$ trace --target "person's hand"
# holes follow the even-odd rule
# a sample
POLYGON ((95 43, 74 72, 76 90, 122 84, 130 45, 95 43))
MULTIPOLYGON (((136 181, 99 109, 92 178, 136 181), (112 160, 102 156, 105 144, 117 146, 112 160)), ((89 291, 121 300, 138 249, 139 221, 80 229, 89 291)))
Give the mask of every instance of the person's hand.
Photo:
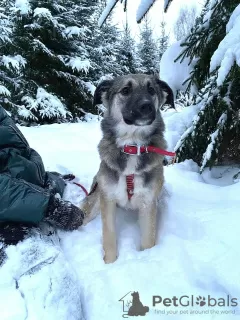
POLYGON ((68 231, 70 230, 74 230, 80 227, 83 223, 84 217, 84 213, 77 207, 70 202, 66 201, 63 200, 52 195, 50 199, 47 212, 44 221, 47 221, 51 223, 58 228, 68 231))

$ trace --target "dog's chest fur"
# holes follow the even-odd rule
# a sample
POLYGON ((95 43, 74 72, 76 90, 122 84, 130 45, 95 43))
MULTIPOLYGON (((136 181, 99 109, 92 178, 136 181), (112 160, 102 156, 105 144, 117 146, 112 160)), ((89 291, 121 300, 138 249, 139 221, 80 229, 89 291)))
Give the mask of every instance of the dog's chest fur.
POLYGON ((132 171, 134 160, 131 160, 129 164, 124 172, 125 174, 121 174, 118 179, 118 180, 113 183, 108 184, 104 184, 102 187, 105 191, 109 198, 115 200, 119 206, 131 209, 139 209, 139 203, 143 204, 144 203, 148 203, 152 199, 152 195, 150 187, 145 184, 143 175, 135 174, 134 177, 134 194, 129 202, 127 191, 126 175, 130 174, 135 172, 132 171))
POLYGON ((126 175, 135 174, 136 174, 136 172, 138 165, 139 161, 139 157, 136 155, 132 155, 130 156, 129 157, 129 158, 127 162, 126 167, 122 174, 126 176, 126 175))
POLYGON ((145 174, 144 170, 139 171, 138 169, 140 161, 143 161, 139 158, 144 156, 133 155, 129 155, 126 162, 126 165, 123 171, 118 171, 118 178, 109 180, 109 172, 110 168, 108 168, 108 173, 105 177, 105 182, 103 186, 102 186, 109 198, 115 199, 119 206, 131 209, 139 209, 139 202, 143 205, 148 203, 152 200, 153 195, 151 191, 151 184, 146 184, 145 174), (134 174, 134 193, 130 201, 129 201, 127 192, 127 188, 126 177, 131 174, 134 174))

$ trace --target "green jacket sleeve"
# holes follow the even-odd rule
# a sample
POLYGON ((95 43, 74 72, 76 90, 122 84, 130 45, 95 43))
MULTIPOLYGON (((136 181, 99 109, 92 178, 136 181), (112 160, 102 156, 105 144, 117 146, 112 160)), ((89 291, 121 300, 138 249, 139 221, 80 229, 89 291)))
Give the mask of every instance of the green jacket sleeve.
POLYGON ((61 198, 63 195, 66 184, 59 173, 55 172, 48 172, 47 170, 45 177, 45 188, 47 188, 54 194, 60 194, 61 198))
POLYGON ((13 178, 8 174, 0 174, 0 221, 10 221, 32 223, 38 223, 42 220, 45 215, 50 197, 50 193, 42 188, 27 182, 25 180, 13 178))
POLYGON ((0 105, 0 221, 10 221, 36 223, 40 222, 44 218, 47 208, 49 202, 50 194, 54 194, 59 193, 62 197, 65 187, 65 183, 59 174, 56 173, 46 172, 40 155, 33 149, 29 145, 27 141, 19 129, 0 105))

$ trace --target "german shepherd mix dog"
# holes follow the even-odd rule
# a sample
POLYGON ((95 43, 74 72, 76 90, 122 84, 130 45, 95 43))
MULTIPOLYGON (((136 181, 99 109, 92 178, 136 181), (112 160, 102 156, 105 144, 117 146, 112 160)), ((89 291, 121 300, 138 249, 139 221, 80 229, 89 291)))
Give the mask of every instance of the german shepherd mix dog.
POLYGON ((115 225, 115 217, 116 205, 128 209, 138 210, 141 234, 141 250, 155 246, 156 235, 157 198, 162 188, 164 180, 163 171, 163 155, 155 153, 156 150, 162 150, 166 148, 166 142, 164 138, 164 123, 159 108, 165 103, 170 104, 174 108, 173 92, 167 84, 153 76, 142 74, 131 74, 118 77, 113 80, 104 80, 96 89, 94 99, 94 105, 103 103, 106 109, 101 125, 103 137, 98 146, 101 162, 99 170, 94 178, 90 194, 82 201, 81 208, 86 214, 85 224, 92 220, 101 210, 103 233, 103 247, 105 254, 104 259, 105 263, 113 263, 117 257, 117 243, 115 225))

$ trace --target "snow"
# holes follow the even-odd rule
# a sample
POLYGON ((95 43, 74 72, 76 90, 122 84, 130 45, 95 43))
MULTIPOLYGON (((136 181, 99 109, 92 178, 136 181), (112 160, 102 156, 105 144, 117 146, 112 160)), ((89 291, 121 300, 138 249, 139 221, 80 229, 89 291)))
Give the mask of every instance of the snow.
POLYGON ((9 26, 9 21, 7 16, 1 13, 1 9, 2 9, 0 6, 0 22, 1 20, 0 27, 0 42, 4 43, 5 42, 11 42, 11 39, 9 37, 12 31, 10 27, 9 26))
POLYGON ((91 113, 84 112, 84 111, 82 108, 81 110, 84 114, 85 115, 81 117, 81 121, 87 121, 85 122, 93 121, 98 122, 103 118, 99 115, 94 115, 91 113))
POLYGON ((22 102, 26 105, 20 107, 18 113, 18 114, 24 118, 27 118, 36 119, 32 111, 36 111, 36 110, 40 109, 40 116, 43 118, 57 118, 61 117, 65 118, 67 114, 67 113, 66 109, 64 105, 56 95, 49 93, 43 88, 38 88, 37 90, 36 99, 30 96, 25 96, 22 98, 22 102))
POLYGON ((48 55, 54 57, 55 57, 54 55, 48 47, 44 45, 41 41, 37 39, 33 39, 33 46, 34 50, 38 51, 36 50, 42 51, 48 55))
POLYGON ((66 64, 69 66, 74 70, 75 69, 78 71, 83 71, 87 74, 89 69, 91 66, 90 61, 86 59, 87 60, 83 60, 79 57, 72 57, 74 58, 70 58, 69 62, 66 64))
POLYGON ((208 29, 212 14, 213 14, 215 7, 219 4, 221 0, 209 0, 207 5, 207 9, 204 15, 203 22, 198 28, 199 31, 202 31, 202 29, 208 29))
POLYGON ((169 84, 173 91, 175 96, 178 89, 184 91, 187 87, 187 83, 183 85, 184 81, 188 79, 193 68, 193 62, 191 65, 188 57, 186 57, 181 63, 181 59, 178 59, 175 63, 175 61, 184 49, 181 45, 181 40, 180 40, 169 47, 164 53, 161 59, 160 64, 160 78, 169 84))
POLYGON ((191 126, 193 118, 197 114, 199 110, 199 106, 194 106, 183 108, 179 108, 176 104, 176 110, 172 109, 168 109, 167 111, 163 113, 165 122, 166 131, 165 135, 168 143, 168 146, 169 150, 174 150, 178 142, 181 141, 181 137, 184 132, 191 126))
MULTIPOLYGON (((180 297, 181 295, 208 296, 219 298, 228 296, 239 298, 240 294, 239 279, 240 275, 237 258, 240 254, 240 248, 236 236, 239 232, 240 225, 239 208, 240 202, 239 198, 240 184, 233 181, 232 176, 240 169, 223 167, 210 172, 206 171, 203 176, 199 174, 200 168, 191 160, 164 168, 165 180, 164 190, 159 201, 159 210, 162 214, 157 226, 159 232, 156 246, 149 250, 139 251, 139 230, 137 224, 137 215, 119 209, 117 213, 117 221, 119 256, 116 262, 105 266, 102 257, 102 237, 100 215, 87 225, 74 232, 59 232, 60 242, 54 237, 52 241, 36 236, 17 245, 8 247, 9 260, 0 268, 0 300, 1 320, 44 319, 53 319, 64 320, 81 319, 81 311, 85 320, 103 320, 121 319, 123 314, 121 298, 130 291, 139 291, 142 303, 151 308, 145 319, 158 319, 152 304, 152 295, 159 295, 165 298, 180 297)), ((89 191, 93 177, 98 169, 100 161, 97 150, 98 143, 101 138, 100 122, 95 120, 90 122, 32 127, 19 127, 32 147, 40 153, 47 169, 63 173, 75 173, 77 181, 82 183, 89 191)), ((239 319, 240 309, 236 307, 165 307, 161 305, 154 307, 160 312, 165 310, 165 314, 160 315, 161 319, 187 320, 186 314, 179 314, 183 310, 199 312, 205 310, 214 310, 216 314, 192 315, 188 319, 230 320, 234 314, 239 319), (224 310, 234 313, 217 315, 224 310), (169 310, 177 312, 173 315, 166 315, 169 310)), ((176 111, 168 110, 163 115, 167 130, 166 136, 171 152, 193 116, 191 108, 176 111)), ((63 197, 78 205, 84 195, 82 190, 69 182, 63 197)))
POLYGON ((210 72, 214 71, 219 66, 217 82, 218 86, 221 86, 226 78, 235 62, 240 66, 240 35, 239 31, 240 27, 240 5, 238 5, 233 12, 228 23, 226 27, 226 35, 219 45, 217 49, 214 53, 211 59, 210 68, 210 72))
POLYGON ((15 3, 15 5, 14 10, 19 11, 20 14, 23 15, 30 13, 31 9, 30 5, 29 0, 16 0, 15 3))
MULTIPOLYGON (((225 113, 223 114, 222 114, 217 123, 218 127, 211 135, 210 133, 210 138, 211 142, 209 143, 205 153, 204 152, 202 164, 200 171, 202 172, 204 169, 206 165, 208 160, 211 159, 211 156, 214 149, 214 146, 222 135, 222 132, 224 128, 225 124, 227 120, 227 114, 225 113)), ((218 150, 215 151, 218 152, 218 150)))
POLYGON ((2 58, 2 62, 5 67, 10 68, 12 67, 13 68, 19 71, 20 69, 26 65, 26 59, 24 58, 20 55, 11 56, 7 56, 3 55, 2 58))
MULTIPOLYGON (((174 149, 175 151, 181 149, 181 147, 185 139, 188 135, 194 131, 195 127, 198 122, 199 118, 199 114, 198 116, 199 111, 203 111, 206 107, 219 92, 219 89, 217 88, 212 87, 211 84, 215 82, 216 78, 216 76, 210 76, 209 80, 205 86, 200 92, 199 96, 196 99, 196 103, 190 107, 190 113, 191 117, 187 118, 188 124, 185 129, 186 129, 184 132, 180 131, 178 132, 182 134, 181 137, 176 144, 174 149)), ((184 115, 186 111, 183 112, 183 116, 185 119, 184 115)), ((184 109, 185 110, 189 108, 184 109)))
POLYGON ((140 22, 145 15, 156 0, 141 0, 140 4, 139 5, 137 10, 136 17, 137 22, 140 22))
POLYGON ((48 320, 56 319, 63 320, 79 320, 81 315, 81 308, 80 289, 77 283, 76 275, 74 271, 66 260, 56 236, 51 238, 37 234, 36 236, 28 239, 17 246, 9 246, 7 249, 8 261, 0 268, 0 290, 1 320, 43 319, 48 320))
MULTIPOLYGON (((157 0, 141 0, 138 6, 138 8, 136 14, 136 20, 138 23, 141 22, 142 18, 146 15, 150 8, 154 3, 157 0)), ((115 6, 119 0, 108 0, 106 6, 99 19, 98 24, 101 27, 115 6)), ((172 0, 164 0, 164 10, 165 12, 172 1, 172 0)), ((129 5, 130 0, 121 0, 120 2, 123 3, 123 7, 126 8, 126 5, 129 5)), ((130 1, 134 2, 134 0, 132 0, 130 1)))
POLYGON ((49 19, 53 18, 52 17, 51 13, 49 9, 45 8, 43 8, 39 7, 35 9, 34 12, 33 16, 36 17, 44 17, 49 19))
POLYGON ((84 28, 80 28, 76 26, 69 26, 71 27, 67 27, 64 32, 65 32, 65 33, 69 38, 73 36, 74 35, 81 36, 79 35, 84 35, 86 28, 82 27, 84 28))
POLYGON ((112 10, 118 1, 119 0, 108 0, 108 1, 105 8, 100 17, 98 23, 99 26, 102 26, 105 21, 112 10))
POLYGON ((9 96, 11 95, 10 91, 4 86, 2 85, 0 85, 0 95, 9 96))
POLYGON ((41 29, 41 25, 38 23, 35 22, 30 24, 24 25, 24 28, 35 29, 35 30, 40 29, 41 29))
POLYGON ((234 183, 235 182, 234 175, 235 175, 239 172, 239 168, 236 164, 235 166, 221 166, 215 167, 211 170, 207 167, 202 174, 203 181, 206 183, 219 186, 228 186, 234 183))
POLYGON ((55 9, 59 12, 62 12, 67 11, 66 7, 63 6, 57 3, 54 3, 53 5, 55 9))
POLYGON ((96 89, 96 87, 90 82, 84 82, 85 87, 86 87, 91 94, 93 96, 96 89))
POLYGON ((173 0, 164 0, 164 11, 166 11, 172 1, 173 0))

